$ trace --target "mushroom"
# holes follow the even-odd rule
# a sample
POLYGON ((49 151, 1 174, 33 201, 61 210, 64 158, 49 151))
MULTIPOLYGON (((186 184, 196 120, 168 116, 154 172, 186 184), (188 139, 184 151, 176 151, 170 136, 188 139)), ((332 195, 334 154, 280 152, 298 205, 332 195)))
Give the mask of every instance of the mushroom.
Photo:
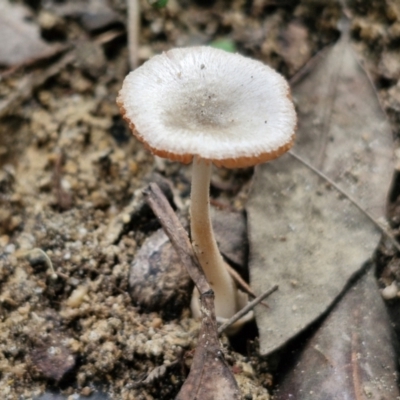
MULTIPOLYGON (((191 235, 193 247, 206 276, 215 294, 216 317, 229 318, 245 304, 243 293, 239 292, 226 267, 217 246, 211 223, 209 209, 209 188, 212 164, 221 167, 234 168, 251 166, 277 158, 292 146, 296 121, 296 116, 287 81, 274 70, 258 61, 210 47, 197 47, 173 49, 153 57, 126 77, 117 99, 122 114, 136 137, 155 155, 186 163, 193 161, 190 214, 191 220, 191 235)), ((196 297, 192 309, 196 310, 196 297)))

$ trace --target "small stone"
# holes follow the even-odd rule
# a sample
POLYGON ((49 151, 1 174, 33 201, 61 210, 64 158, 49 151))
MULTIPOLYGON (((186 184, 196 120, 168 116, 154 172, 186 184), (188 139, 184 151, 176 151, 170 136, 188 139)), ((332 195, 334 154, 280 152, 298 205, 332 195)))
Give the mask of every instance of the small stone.
POLYGON ((381 59, 378 67, 381 75, 388 79, 398 80, 400 76, 400 52, 396 51, 388 51, 382 53, 381 59))
POLYGON ((103 74, 106 67, 106 61, 103 49, 99 44, 89 41, 85 41, 87 42, 78 43, 76 47, 77 60, 76 61, 77 65, 87 74, 94 78, 97 78, 103 74))
POLYGON ((94 207, 96 208, 100 208, 102 209, 108 207, 110 204, 110 200, 106 193, 102 191, 94 191, 91 195, 90 199, 92 202, 94 207))
POLYGON ((82 389, 80 395, 81 393, 81 395, 86 397, 91 395, 93 391, 90 387, 87 386, 82 389))
POLYGON ((64 168, 64 172, 68 174, 74 175, 77 174, 78 170, 78 165, 74 162, 70 160, 68 160, 65 165, 64 168))
POLYGON ((4 247, 8 245, 10 238, 8 235, 3 235, 1 236, 0 237, 0 247, 4 247))
POLYGON ((163 322, 162 319, 157 317, 156 319, 155 317, 151 323, 151 327, 155 328, 156 329, 161 327, 163 322))
POLYGON ((81 285, 83 286, 80 286, 72 292, 69 298, 67 299, 66 304, 70 307, 74 308, 78 308, 82 303, 86 294, 87 294, 88 290, 87 286, 81 285))
POLYGON ((163 317, 168 319, 178 317, 182 312, 183 308, 189 304, 192 284, 185 267, 181 262, 164 231, 161 229, 149 237, 137 253, 136 257, 130 268, 129 285, 130 287, 129 292, 134 302, 145 312, 156 311, 161 312, 163 317))
POLYGON ((393 281, 390 285, 384 288, 381 292, 382 297, 386 300, 390 300, 395 298, 397 296, 398 290, 397 284, 396 281, 393 281))
POLYGON ((61 344, 61 340, 54 339, 49 343, 42 343, 36 346, 32 352, 31 359, 34 369, 39 375, 48 379, 52 379, 59 382, 75 365, 76 359, 69 350, 61 344))

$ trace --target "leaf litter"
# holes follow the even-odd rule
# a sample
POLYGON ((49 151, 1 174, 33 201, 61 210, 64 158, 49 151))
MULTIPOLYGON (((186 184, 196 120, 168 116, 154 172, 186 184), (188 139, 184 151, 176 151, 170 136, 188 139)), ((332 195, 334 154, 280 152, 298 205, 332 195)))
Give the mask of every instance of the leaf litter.
POLYGON ((214 304, 214 295, 202 269, 196 257, 188 235, 163 194, 156 184, 150 184, 146 192, 147 201, 157 216, 181 261, 182 265, 186 266, 188 272, 196 286, 200 295, 201 325, 198 341, 189 375, 177 396, 177 400, 211 400, 215 399, 228 400, 240 400, 240 391, 232 372, 224 358, 219 341, 217 327, 214 304))
MULTIPOLYGON (((373 222, 344 196, 291 155, 286 155, 275 162, 257 167, 247 209, 249 222, 251 286, 257 294, 273 284, 279 285, 279 290, 269 300, 270 310, 256 308, 257 323, 260 333, 260 350, 262 354, 270 353, 279 348, 321 316, 342 292, 348 282, 372 256, 380 238, 379 231, 373 222)), ((377 219, 384 219, 387 193, 390 185, 393 170, 392 151, 392 133, 369 79, 358 63, 351 49, 348 34, 344 33, 339 42, 294 86, 293 95, 298 108, 299 126, 294 151, 333 180, 342 190, 358 200, 362 207, 377 219)))
MULTIPOLYGON (((13 162, 4 166, 0 176, 1 199, 6 205, 0 240, 3 252, 0 261, 0 282, 3 288, 11 289, 12 296, 2 303, 1 344, 0 361, 2 369, 0 388, 11 400, 17 396, 35 396, 50 387, 60 388, 44 377, 29 377, 28 350, 35 337, 57 328, 62 334, 62 340, 80 361, 68 380, 63 382, 63 395, 45 393, 40 398, 83 398, 93 392, 92 398, 142 399, 169 398, 179 389, 185 372, 174 364, 182 348, 189 356, 198 328, 185 313, 176 321, 163 321, 157 313, 140 314, 127 295, 128 286, 127 277, 132 259, 148 234, 135 218, 136 212, 127 206, 128 216, 120 212, 130 202, 135 202, 136 191, 153 162, 131 141, 122 142, 123 134, 114 105, 115 93, 126 70, 125 44, 114 40, 111 45, 100 41, 106 55, 107 74, 95 82, 87 63, 74 63, 76 52, 54 71, 49 67, 43 79, 37 80, 10 104, 9 97, 25 72, 10 78, 8 90, 1 89, 6 111, 13 118, 4 118, 0 138, 1 164, 13 162), (61 146, 69 150, 60 175, 62 188, 72 195, 72 208, 62 213, 53 208, 54 198, 51 175, 61 146), (59 276, 58 282, 50 282, 45 264, 32 266, 17 258, 17 251, 36 247, 43 248, 50 257, 59 276), (138 388, 131 386, 141 377, 147 377, 161 365, 169 365, 166 376, 158 375, 149 385, 138 388), (60 109, 79 115, 94 98, 94 105, 80 121, 62 120, 60 109), (73 308, 68 305, 74 291, 82 287, 88 288, 79 307, 73 308), (102 382, 108 395, 98 393, 95 383, 102 382), (108 225, 117 215, 123 219, 109 230, 108 225), (105 240, 107 232, 114 234, 112 243, 105 240), (59 318, 48 318, 49 310, 59 318), (47 76, 53 78, 45 84, 47 76)), ((318 4, 313 0, 303 0, 297 5, 291 2, 276 3, 273 7, 258 1, 246 8, 241 0, 234 0, 227 9, 225 2, 217 1, 211 8, 199 7, 193 2, 184 7, 173 1, 164 15, 149 9, 143 0, 141 39, 139 45, 139 56, 141 61, 153 54, 174 46, 205 43, 220 34, 221 27, 233 38, 239 49, 284 71, 295 72, 300 64, 290 61, 290 54, 280 51, 275 37, 284 30, 287 19, 302 20, 310 35, 301 39, 292 50, 305 41, 310 54, 337 36, 335 16, 339 8, 334 1, 318 4), (185 28, 185 21, 189 21, 189 32, 185 28)), ((267 360, 257 354, 256 343, 246 342, 253 347, 245 357, 232 351, 222 337, 227 360, 238 382, 246 382, 245 398, 268 399, 267 386, 271 386, 272 378, 267 360)), ((69 16, 67 26, 60 13, 53 27, 44 24, 52 21, 52 15, 41 9, 39 13, 41 24, 47 34, 59 31, 75 43, 76 37, 90 41, 99 38, 78 14, 80 21, 90 32, 90 38, 76 23, 74 15, 69 16)), ((163 173, 177 184, 181 196, 185 197, 176 172, 167 167, 163 173)), ((117 0, 108 2, 121 16, 125 11, 124 2, 117 0)), ((182 367, 190 365, 190 357, 182 367)), ((108 37, 117 37, 107 30, 108 37)))
POLYGON ((293 367, 283 379, 274 395, 275 400, 285 400, 293 397, 299 400, 328 399, 334 400, 351 399, 361 400, 366 399, 400 399, 400 394, 397 383, 396 356, 393 350, 394 335, 385 305, 379 294, 376 280, 371 270, 366 273, 362 274, 357 281, 345 294, 313 336, 307 343, 305 350, 294 362, 293 367))
POLYGON ((20 4, 13 4, 6 0, 0 0, 0 36, 2 39, 2 44, 0 47, 0 65, 7 66, 12 66, 36 59, 48 56, 54 53, 55 49, 54 45, 50 45, 40 38, 40 34, 39 27, 28 19, 31 15, 28 8, 20 4))

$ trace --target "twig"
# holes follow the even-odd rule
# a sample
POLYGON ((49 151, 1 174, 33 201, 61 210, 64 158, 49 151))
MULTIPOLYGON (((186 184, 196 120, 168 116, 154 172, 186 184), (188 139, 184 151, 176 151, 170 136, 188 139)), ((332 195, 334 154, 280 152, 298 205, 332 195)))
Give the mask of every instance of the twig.
POLYGON ((119 37, 125 34, 124 30, 116 29, 114 30, 110 30, 98 35, 94 40, 96 43, 101 45, 106 44, 119 37))
POLYGON ((153 211, 178 254, 181 261, 186 267, 190 275, 201 295, 211 291, 211 288, 207 281, 200 265, 195 255, 191 245, 190 240, 186 231, 182 225, 162 191, 156 183, 151 183, 144 192, 146 200, 153 211))
POLYGON ((239 399, 240 392, 231 370, 223 357, 218 336, 217 326, 214 303, 214 294, 209 285, 193 251, 188 235, 157 184, 151 183, 144 193, 148 203, 159 220, 182 262, 186 267, 200 293, 201 315, 202 313, 201 326, 198 341, 189 375, 177 396, 177 400, 193 399, 193 392, 198 399, 211 398, 219 398, 219 396, 210 396, 210 394, 224 392, 226 398, 239 399))
POLYGON ((220 334, 225 331, 228 327, 232 325, 245 315, 264 299, 270 295, 278 289, 278 285, 274 285, 274 286, 265 292, 260 295, 250 302, 227 321, 218 328, 218 334, 220 334))
POLYGON ((35 259, 39 258, 41 262, 42 261, 43 261, 51 272, 51 276, 50 274, 51 279, 55 280, 58 278, 58 274, 56 273, 52 262, 50 258, 46 252, 43 249, 39 248, 34 248, 32 249, 21 253, 21 256, 25 257, 31 262, 35 259), (38 253, 40 255, 38 258, 38 253))
MULTIPOLYGON (((232 278, 241 289, 246 293, 253 298, 257 297, 253 290, 251 288, 249 284, 241 277, 239 273, 226 262, 225 261, 225 265, 229 273, 232 278)), ((262 302, 261 303, 264 307, 269 308, 269 307, 266 303, 262 302)))
POLYGON ((127 18, 128 43, 129 61, 130 66, 131 70, 137 69, 138 63, 138 48, 140 28, 140 9, 139 0, 127 0, 128 15, 127 18))
POLYGON ((341 188, 332 180, 326 175, 322 172, 310 164, 300 156, 296 154, 292 151, 289 151, 288 153, 303 164, 308 168, 319 176, 326 181, 340 193, 344 196, 355 206, 376 226, 392 243, 397 250, 400 251, 400 245, 396 239, 391 232, 390 232, 383 226, 366 210, 352 196, 346 192, 341 188))
POLYGON ((57 157, 55 162, 53 176, 53 180, 54 190, 56 205, 59 211, 65 211, 71 208, 72 202, 72 198, 71 194, 64 189, 62 185, 63 166, 65 159, 65 155, 62 151, 57 157))
POLYGON ((38 57, 32 58, 28 60, 13 66, 0 73, 0 80, 6 79, 10 77, 16 73, 24 69, 29 69, 34 68, 37 64, 41 63, 45 60, 50 59, 70 49, 70 47, 67 43, 67 45, 58 45, 52 46, 52 48, 38 57))

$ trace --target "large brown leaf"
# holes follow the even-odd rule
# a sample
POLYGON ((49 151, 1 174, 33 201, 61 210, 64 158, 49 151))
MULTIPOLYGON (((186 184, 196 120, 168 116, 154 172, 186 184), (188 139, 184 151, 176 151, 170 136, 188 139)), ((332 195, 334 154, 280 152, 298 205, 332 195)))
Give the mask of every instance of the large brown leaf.
MULTIPOLYGON (((261 293, 273 284, 279 284, 279 290, 269 299, 270 309, 259 307, 255 310, 260 336, 261 353, 265 354, 276 350, 323 314, 342 291, 348 281, 372 255, 380 237, 379 232, 369 218, 348 200, 317 175, 289 154, 278 160, 257 168, 247 209, 249 222, 251 286, 256 293, 261 293)), ((358 63, 350 47, 347 34, 329 51, 324 56, 294 88, 294 98, 298 106, 299 126, 296 145, 294 151, 331 178, 376 218, 384 217, 387 192, 390 184, 392 169, 392 135, 388 124, 368 78, 358 63)))
POLYGON ((399 398, 400 393, 396 381, 396 358, 392 343, 393 335, 389 319, 373 274, 370 272, 362 276, 353 288, 349 290, 307 345, 293 369, 286 375, 274 397, 277 400, 284 400, 292 398, 299 400, 314 400, 327 399, 332 400, 355 399, 359 400, 370 399, 390 400, 399 398))

